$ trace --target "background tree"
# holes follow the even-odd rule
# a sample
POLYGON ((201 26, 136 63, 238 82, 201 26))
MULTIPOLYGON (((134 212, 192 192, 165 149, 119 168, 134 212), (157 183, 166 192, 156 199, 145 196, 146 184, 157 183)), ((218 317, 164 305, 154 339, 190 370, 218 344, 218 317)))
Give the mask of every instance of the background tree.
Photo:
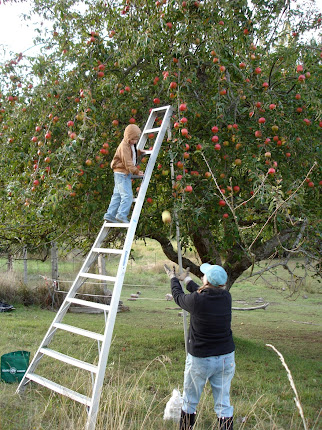
MULTIPOLYGON (((123 2, 35 0, 33 12, 50 21, 51 27, 41 31, 36 41, 44 46, 36 58, 26 58, 20 54, 2 67, 1 86, 1 160, 0 171, 2 212, 0 234, 3 240, 39 245, 53 240, 88 249, 96 235, 113 188, 112 173, 108 165, 129 121, 144 126, 150 107, 171 104, 175 107, 171 140, 163 145, 137 233, 139 237, 151 237, 159 242, 168 258, 177 262, 177 254, 171 243, 173 229, 162 224, 161 212, 166 209, 178 212, 183 249, 194 247, 200 262, 222 263, 229 274, 230 287, 247 268, 278 253, 285 258, 279 262, 293 274, 288 264, 291 255, 302 256, 308 269, 316 269, 321 243, 319 202, 321 183, 320 159, 321 99, 321 48, 311 34, 321 26, 321 18, 310 2, 292 8, 291 3, 272 0, 218 2, 136 0, 123 2), (169 163, 174 158, 177 179, 173 185, 169 173, 169 163)), ((200 275, 198 266, 184 257, 184 266, 190 265, 192 273, 200 275)))

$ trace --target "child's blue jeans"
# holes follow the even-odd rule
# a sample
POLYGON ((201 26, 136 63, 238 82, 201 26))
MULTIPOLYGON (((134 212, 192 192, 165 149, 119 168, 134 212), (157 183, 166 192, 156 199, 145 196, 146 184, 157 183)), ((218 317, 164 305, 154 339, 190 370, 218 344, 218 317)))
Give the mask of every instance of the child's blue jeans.
POLYGON ((205 384, 209 380, 212 390, 214 401, 214 409, 218 418, 223 417, 229 417, 233 416, 233 407, 230 403, 230 390, 231 382, 235 372, 235 363, 234 352, 224 355, 201 358, 188 354, 186 360, 184 379, 183 404, 182 410, 190 414, 195 413, 205 384))
POLYGON ((131 178, 131 174, 127 174, 116 172, 114 172, 114 188, 112 197, 106 214, 114 217, 123 218, 127 218, 130 211, 131 206, 133 199, 133 195, 131 178))

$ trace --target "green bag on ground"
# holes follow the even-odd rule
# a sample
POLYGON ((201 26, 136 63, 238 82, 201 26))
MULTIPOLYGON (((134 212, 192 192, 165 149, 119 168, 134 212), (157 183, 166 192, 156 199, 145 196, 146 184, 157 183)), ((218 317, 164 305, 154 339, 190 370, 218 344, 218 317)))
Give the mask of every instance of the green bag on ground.
POLYGON ((24 375, 28 367, 29 363, 30 352, 26 351, 14 351, 1 356, 1 380, 2 380, 8 383, 20 382, 24 375))

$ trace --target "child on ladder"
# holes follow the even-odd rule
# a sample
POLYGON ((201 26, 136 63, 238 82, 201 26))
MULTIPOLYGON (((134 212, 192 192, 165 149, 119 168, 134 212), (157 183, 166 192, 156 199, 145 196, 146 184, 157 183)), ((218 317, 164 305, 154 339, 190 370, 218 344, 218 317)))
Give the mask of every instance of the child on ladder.
POLYGON ((108 209, 103 218, 106 222, 114 222, 129 223, 128 216, 133 199, 133 195, 131 177, 132 174, 136 175, 143 176, 144 172, 139 170, 136 166, 137 161, 136 159, 137 155, 135 146, 140 138, 141 132, 140 128, 134 124, 130 124, 125 128, 123 140, 118 147, 111 163, 111 167, 114 173, 114 190, 108 209))

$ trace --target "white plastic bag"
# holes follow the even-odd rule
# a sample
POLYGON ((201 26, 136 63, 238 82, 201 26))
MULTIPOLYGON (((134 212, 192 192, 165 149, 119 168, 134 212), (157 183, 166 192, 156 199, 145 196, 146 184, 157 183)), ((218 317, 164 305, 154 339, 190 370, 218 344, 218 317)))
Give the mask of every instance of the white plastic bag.
POLYGON ((179 422, 180 420, 181 413, 181 409, 183 404, 183 400, 180 391, 176 389, 174 389, 171 397, 167 403, 164 412, 163 420, 173 420, 179 422))

